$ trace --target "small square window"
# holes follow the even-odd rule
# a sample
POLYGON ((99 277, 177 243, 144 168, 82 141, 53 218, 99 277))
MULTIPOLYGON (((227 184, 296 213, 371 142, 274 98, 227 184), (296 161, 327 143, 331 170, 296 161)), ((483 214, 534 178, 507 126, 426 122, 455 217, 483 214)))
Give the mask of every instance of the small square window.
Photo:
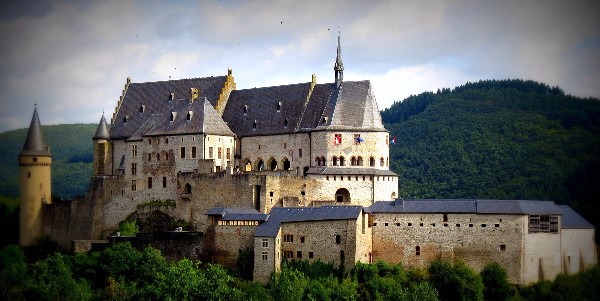
POLYGON ((461 225, 460 224, 456 224, 456 227, 460 227, 461 225))
POLYGON ((411 227, 412 227, 412 223, 408 223, 408 226, 411 227))
POLYGON ((396 223, 396 226, 400 226, 400 223, 396 223))
POLYGON ((493 225, 497 228, 498 227, 500 227, 500 225, 498 224, 493 225))
POLYGON ((309 257, 311 260, 314 256, 314 254, 311 250, 309 253, 309 257))
POLYGON ((499 249, 501 252, 505 252, 506 250, 506 246, 505 244, 501 244, 499 247, 499 249))
POLYGON ((483 228, 487 226, 486 224, 481 224, 482 229, 483 228))
POLYGON ((300 242, 303 243, 305 242, 305 237, 303 236, 300 237, 300 242))
POLYGON ((389 223, 384 223, 384 227, 385 225, 387 228, 388 224, 389 223))
POLYGON ((473 227, 473 224, 469 224, 469 227, 473 227))

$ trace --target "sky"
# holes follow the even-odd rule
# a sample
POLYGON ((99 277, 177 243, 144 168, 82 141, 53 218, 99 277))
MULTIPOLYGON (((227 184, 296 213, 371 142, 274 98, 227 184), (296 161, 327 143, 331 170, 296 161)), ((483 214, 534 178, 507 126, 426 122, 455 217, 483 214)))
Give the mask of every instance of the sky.
POLYGON ((253 1, 54 1, 3 1, 0 5, 0 132, 28 126, 36 103, 42 124, 97 123, 104 112, 109 121, 127 79, 138 82, 226 75, 228 67, 232 69, 238 89, 243 89, 309 82, 315 73, 318 83, 333 83, 337 38, 340 32, 345 80, 371 80, 380 111, 410 95, 487 79, 529 79, 560 87, 569 94, 581 97, 600 97, 600 1, 533 0, 481 1, 477 0, 417 1, 289 1, 275 0, 253 1))

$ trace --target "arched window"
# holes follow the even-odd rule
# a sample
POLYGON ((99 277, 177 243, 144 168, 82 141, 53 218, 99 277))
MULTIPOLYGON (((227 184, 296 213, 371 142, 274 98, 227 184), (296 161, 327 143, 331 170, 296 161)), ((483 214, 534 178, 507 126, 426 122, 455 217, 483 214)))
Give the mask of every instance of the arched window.
POLYGON ((317 166, 321 166, 321 162, 320 157, 316 157, 315 160, 315 165, 317 166))
POLYGON ((251 162, 249 158, 247 158, 242 161, 243 171, 250 172, 248 171, 252 171, 252 167, 251 162))
POLYGON ((374 167, 375 165, 375 159, 372 157, 370 157, 369 162, 369 166, 374 167))
POLYGON ((415 250, 415 254, 416 256, 420 256, 421 250, 420 246, 416 246, 415 250))
POLYGON ((380 165, 382 168, 385 164, 384 158, 382 156, 380 159, 380 165))
POLYGON ((341 237, 340 235, 336 235, 335 238, 335 242, 336 244, 340 244, 341 242, 341 237))
POLYGON ((285 157, 282 161, 282 165, 284 170, 290 170, 291 166, 291 165, 290 161, 286 158, 285 157))
POLYGON ((336 190, 335 198, 336 202, 343 202, 347 203, 350 202, 350 194, 348 190, 344 188, 343 188, 336 190))
POLYGON ((256 169, 257 171, 261 171, 265 170, 264 160, 263 162, 263 160, 259 158, 256 162, 256 169))
POLYGON ((396 197, 396 194, 397 193, 393 192, 391 194, 391 198, 393 201, 396 197))
POLYGON ((357 159, 357 166, 363 166, 363 159, 360 155, 357 159))
POLYGON ((287 128, 288 126, 288 120, 289 119, 285 118, 284 123, 284 128, 287 128))
POLYGON ((185 186, 185 193, 189 193, 188 194, 192 193, 192 188, 190 184, 188 182, 185 186))
POLYGON ((333 156, 332 159, 332 164, 333 166, 337 166, 338 164, 338 158, 335 156, 333 156))
POLYGON ((267 162, 268 169, 272 171, 277 170, 278 165, 276 160, 274 159, 276 158, 271 157, 267 162))
POLYGON ((326 164, 327 166, 326 161, 324 156, 321 157, 321 162, 322 166, 326 166, 326 164))
POLYGON ((160 161, 160 153, 157 153, 156 156, 156 160, 159 161, 160 161))
POLYGON ((386 166, 389 167, 389 157, 386 157, 386 166))
POLYGON ((342 156, 340 156, 339 160, 340 166, 345 166, 345 158, 342 156))
POLYGON ((356 157, 352 156, 351 159, 351 166, 356 166, 357 164, 357 162, 356 157))

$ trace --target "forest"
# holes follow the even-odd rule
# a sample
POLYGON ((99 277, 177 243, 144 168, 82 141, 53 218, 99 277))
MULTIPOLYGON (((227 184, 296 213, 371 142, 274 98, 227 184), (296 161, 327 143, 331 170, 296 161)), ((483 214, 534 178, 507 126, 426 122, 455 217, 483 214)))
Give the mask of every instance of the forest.
MULTIPOLYGON (((52 253, 45 257, 39 257, 39 249, 22 249, 16 245, 8 245, 0 248, 0 299, 5 300, 261 300, 295 301, 306 300, 400 300, 423 301, 446 300, 597 300, 600 295, 600 269, 598 265, 576 275, 560 275, 553 281, 543 281, 526 286, 515 286, 508 283, 505 269, 496 263, 490 263, 479 274, 460 262, 453 264, 443 261, 434 261, 425 269, 405 268, 398 264, 379 262, 372 264, 358 264, 350 271, 322 262, 295 261, 283 262, 281 273, 273 274, 267 286, 247 279, 248 271, 233 272, 220 266, 187 259, 171 262, 167 261, 158 250, 150 247, 138 251, 128 243, 117 243, 103 250, 76 254, 52 253)), ((241 252, 238 262, 252 256, 243 256, 241 252)), ((251 262, 237 266, 252 267, 251 262)), ((47 243, 42 249, 51 247, 47 243)))
POLYGON ((571 206, 596 226, 600 226, 600 204, 597 200, 600 190, 600 101, 596 99, 584 99, 567 95, 559 88, 531 81, 515 80, 489 80, 412 96, 380 112, 391 137, 396 137, 396 145, 390 145, 390 168, 399 175, 400 181, 399 195, 404 198, 443 198, 515 199, 548 200, 571 206))

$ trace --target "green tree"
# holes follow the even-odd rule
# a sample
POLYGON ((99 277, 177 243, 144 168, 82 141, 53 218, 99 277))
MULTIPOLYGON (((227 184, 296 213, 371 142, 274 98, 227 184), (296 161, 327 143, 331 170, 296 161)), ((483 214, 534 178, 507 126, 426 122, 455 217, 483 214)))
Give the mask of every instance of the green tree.
POLYGON ((137 224, 135 219, 134 219, 130 221, 124 221, 120 223, 119 228, 120 235, 125 236, 135 236, 139 231, 139 227, 137 224))
POLYGON ((457 300, 483 300, 483 284, 480 276, 463 263, 459 262, 453 265, 445 261, 439 260, 434 260, 429 267, 429 279, 432 285, 435 287, 439 294, 440 299, 452 301, 457 300))
POLYGON ((88 283, 84 281, 76 281, 72 276, 72 271, 65 261, 63 255, 57 253, 50 256, 44 260, 36 263, 33 269, 32 281, 27 289, 27 299, 48 300, 87 300, 91 299, 93 293, 88 283))
POLYGON ((307 284, 307 280, 303 273, 294 269, 291 269, 282 264, 282 269, 280 273, 273 273, 269 284, 271 288, 272 295, 275 300, 290 301, 302 301, 307 284))
POLYGON ((480 273, 483 282, 484 288, 484 299, 489 301, 502 300, 506 300, 511 294, 511 288, 508 279, 507 274, 505 269, 496 262, 493 262, 486 265, 480 273))

